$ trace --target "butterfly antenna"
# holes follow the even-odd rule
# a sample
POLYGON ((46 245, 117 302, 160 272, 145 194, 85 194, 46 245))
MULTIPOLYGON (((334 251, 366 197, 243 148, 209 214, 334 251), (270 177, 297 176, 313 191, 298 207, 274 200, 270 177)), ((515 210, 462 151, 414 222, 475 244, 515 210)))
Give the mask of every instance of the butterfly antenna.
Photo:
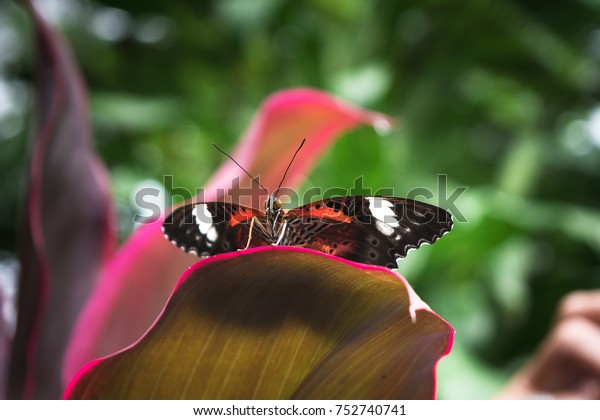
POLYGON ((306 140, 306 138, 304 138, 296 151, 293 156, 285 171, 280 183, 277 188, 273 194, 273 196, 277 196, 277 194, 282 185, 291 166, 296 156, 300 150, 303 146, 306 140))
POLYGON ((231 156, 220 148, 217 144, 213 142, 212 145, 219 151, 225 155, 230 159, 241 169, 250 177, 252 181, 256 182, 259 187, 262 188, 269 196, 269 191, 258 181, 257 177, 252 176, 249 172, 245 169, 231 156))

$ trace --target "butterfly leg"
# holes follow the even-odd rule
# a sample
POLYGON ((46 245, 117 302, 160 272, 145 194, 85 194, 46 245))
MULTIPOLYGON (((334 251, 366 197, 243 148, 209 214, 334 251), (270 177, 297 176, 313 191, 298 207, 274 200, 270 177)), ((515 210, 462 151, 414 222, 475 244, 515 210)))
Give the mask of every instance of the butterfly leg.
POLYGON ((256 217, 252 217, 252 218, 249 230, 248 239, 246 246, 242 249, 238 249, 238 251, 245 250, 249 248, 251 242, 253 229, 256 219, 256 217))
POLYGON ((281 242, 286 231, 287 221, 288 220, 284 220, 283 224, 281 225, 280 232, 277 242, 276 241, 275 245, 279 245, 281 242))
POLYGON ((252 235, 255 223, 263 232, 267 233, 267 231, 264 225, 255 217, 252 217, 249 229, 248 240, 246 246, 242 249, 238 249, 238 251, 247 250, 250 246, 250 244, 252 239, 252 235))

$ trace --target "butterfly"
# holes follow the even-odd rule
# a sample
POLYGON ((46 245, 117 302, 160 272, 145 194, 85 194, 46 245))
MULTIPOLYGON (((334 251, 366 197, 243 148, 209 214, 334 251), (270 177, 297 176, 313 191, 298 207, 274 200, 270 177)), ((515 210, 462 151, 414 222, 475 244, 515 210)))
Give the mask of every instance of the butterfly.
MULTIPOLYGON (((357 262, 397 269, 396 259, 406 256, 409 250, 426 243, 433 243, 452 228, 452 218, 450 213, 438 207, 411 199, 386 196, 352 196, 325 198, 290 210, 285 210, 277 194, 288 169, 274 194, 268 194, 262 210, 227 202, 203 202, 186 204, 174 210, 163 222, 163 231, 167 239, 184 251, 203 257, 250 248, 269 245, 281 245, 303 247, 357 262)), ((293 159, 304 144, 304 140, 294 155, 293 159)), ((215 145, 223 153, 233 159, 215 145)))

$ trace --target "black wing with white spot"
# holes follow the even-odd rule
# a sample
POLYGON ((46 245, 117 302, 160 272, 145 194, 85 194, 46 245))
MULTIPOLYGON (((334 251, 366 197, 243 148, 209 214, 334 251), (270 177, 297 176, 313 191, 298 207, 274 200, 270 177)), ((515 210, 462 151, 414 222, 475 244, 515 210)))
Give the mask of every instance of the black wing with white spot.
POLYGON ((302 246, 358 262, 397 268, 396 258, 405 256, 410 249, 416 248, 425 243, 431 244, 452 228, 452 219, 450 213, 436 206, 404 198, 377 196, 350 196, 321 200, 290 210, 286 215, 288 227, 286 234, 281 243, 283 245, 302 246))
MULTIPOLYGON (((168 240, 183 250, 201 256, 207 256, 244 249, 248 244, 249 233, 252 219, 256 218, 264 224, 266 222, 264 213, 258 210, 234 204, 221 202, 209 202, 188 204, 175 209, 165 220, 163 224, 163 231, 168 240)), ((268 240, 255 223, 249 247, 255 247, 269 244, 268 240)))

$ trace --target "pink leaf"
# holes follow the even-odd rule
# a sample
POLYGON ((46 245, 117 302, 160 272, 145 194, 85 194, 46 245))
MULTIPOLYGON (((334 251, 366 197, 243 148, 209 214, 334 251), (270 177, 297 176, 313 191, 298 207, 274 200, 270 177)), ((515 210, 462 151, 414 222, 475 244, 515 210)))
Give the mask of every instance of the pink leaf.
MULTIPOLYGON (((113 353, 131 344, 143 334, 159 314, 181 273, 198 259, 180 251, 166 241, 161 232, 162 219, 154 223, 145 225, 136 231, 106 268, 78 323, 70 344, 64 368, 64 381, 68 381, 87 361, 113 353)), ((269 189, 275 188, 291 156, 303 138, 307 140, 302 156, 293 166, 286 181, 286 187, 294 188, 299 186, 322 153, 344 132, 365 124, 389 129, 393 121, 387 116, 358 108, 317 90, 302 88, 278 92, 267 99, 259 109, 252 123, 232 155, 253 174, 261 176, 261 182, 269 189)), ((239 177, 241 187, 252 187, 251 181, 231 161, 227 160, 207 184, 204 196, 205 202, 219 198, 219 190, 229 189, 234 178, 239 177)), ((234 189, 226 198, 248 202, 249 197, 238 197, 234 189)), ((262 192, 257 190, 255 198, 262 192)))
MULTIPOLYGON (((277 187, 293 153, 303 138, 308 139, 298 158, 291 167, 286 179, 285 187, 295 188, 300 186, 321 155, 326 151, 341 133, 366 124, 388 131, 393 123, 390 118, 382 114, 364 110, 351 105, 323 92, 306 88, 298 88, 279 92, 265 100, 243 138, 234 151, 233 156, 239 163, 253 175, 260 175, 260 182, 272 192, 277 187)), ((226 160, 209 181, 205 187, 207 202, 219 196, 218 190, 231 187, 231 181, 240 177, 240 189, 256 189, 249 178, 231 160, 226 160)), ((247 205, 260 205, 260 201, 255 200, 251 203, 247 194, 239 196, 233 192, 232 196, 235 201, 247 205)), ((260 194, 265 193, 257 189, 260 194)))

